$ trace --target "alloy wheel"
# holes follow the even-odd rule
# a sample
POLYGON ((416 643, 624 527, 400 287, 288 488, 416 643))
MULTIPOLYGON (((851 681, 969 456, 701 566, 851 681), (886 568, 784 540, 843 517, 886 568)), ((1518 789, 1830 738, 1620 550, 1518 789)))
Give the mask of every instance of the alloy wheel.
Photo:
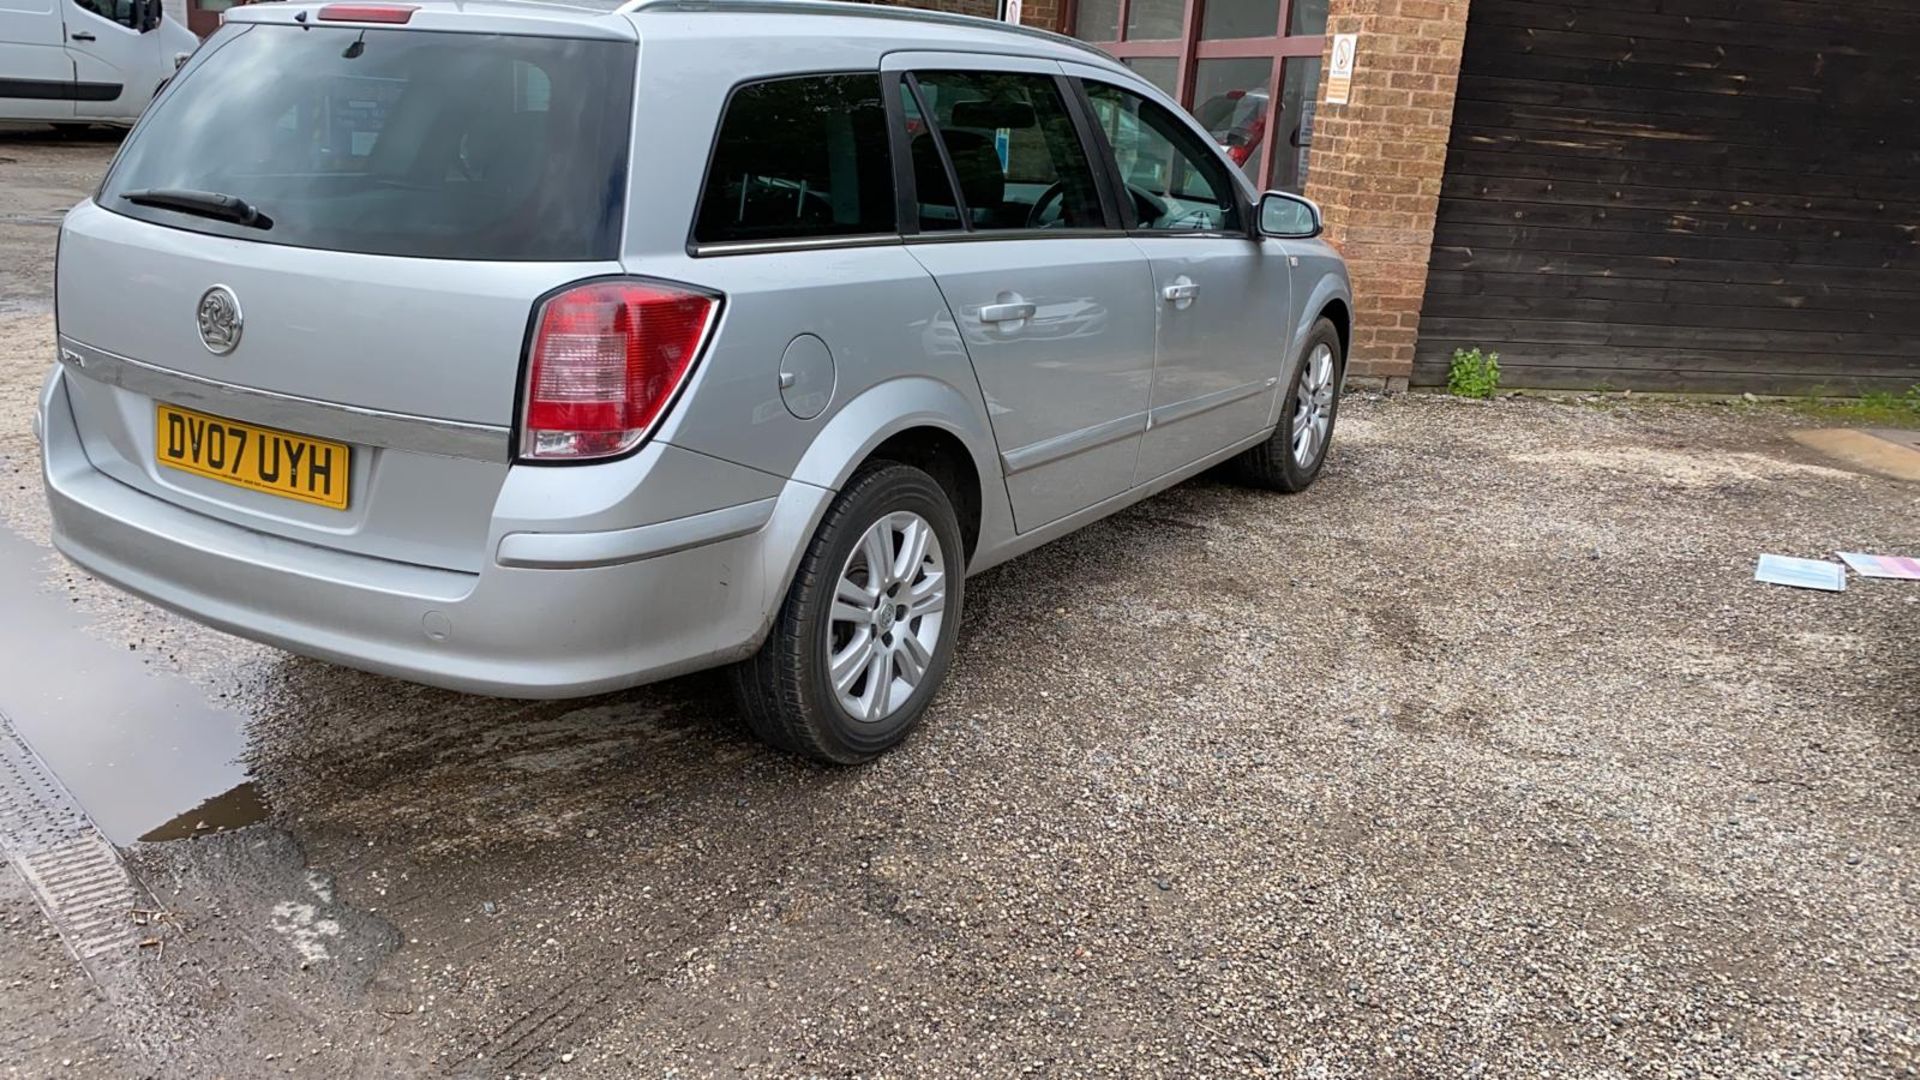
POLYGON ((836 583, 825 644, 829 676, 839 704, 855 721, 878 723, 904 706, 925 676, 939 642, 946 598, 946 573, 943 550, 934 529, 923 517, 908 511, 897 511, 884 515, 864 532, 848 557, 836 583))
POLYGON ((1333 351, 1326 343, 1317 344, 1305 362, 1296 396, 1296 407, 1292 422, 1292 452, 1297 465, 1305 469, 1313 466, 1326 444, 1331 424, 1335 392, 1333 351))

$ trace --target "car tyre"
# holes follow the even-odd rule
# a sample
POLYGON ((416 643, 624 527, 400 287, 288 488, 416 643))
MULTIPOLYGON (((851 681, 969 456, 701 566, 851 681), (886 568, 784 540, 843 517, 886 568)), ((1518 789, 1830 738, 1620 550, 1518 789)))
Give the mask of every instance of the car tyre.
POLYGON ((774 747, 827 763, 856 765, 904 740, 923 714, 947 673, 957 637, 965 572, 965 554, 957 518, 947 493, 930 474, 908 465, 882 462, 862 468, 834 500, 804 553, 769 636, 755 655, 733 668, 732 679, 741 714, 753 734, 774 747))
POLYGON ((1340 337, 1331 320, 1318 319, 1304 346, 1282 404, 1279 425, 1269 439, 1232 459, 1232 473, 1247 483, 1286 493, 1301 492, 1313 483, 1324 464, 1337 417, 1344 360, 1340 337))

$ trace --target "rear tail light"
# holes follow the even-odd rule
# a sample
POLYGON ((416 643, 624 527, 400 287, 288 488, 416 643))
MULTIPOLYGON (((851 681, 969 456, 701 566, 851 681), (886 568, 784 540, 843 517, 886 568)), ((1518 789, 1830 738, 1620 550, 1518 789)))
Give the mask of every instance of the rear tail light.
POLYGON ((527 367, 521 445, 523 459, 557 461, 602 458, 623 453, 640 444, 677 394, 699 356, 721 305, 718 297, 682 286, 640 281, 605 281, 580 285, 548 298, 539 308, 527 367))

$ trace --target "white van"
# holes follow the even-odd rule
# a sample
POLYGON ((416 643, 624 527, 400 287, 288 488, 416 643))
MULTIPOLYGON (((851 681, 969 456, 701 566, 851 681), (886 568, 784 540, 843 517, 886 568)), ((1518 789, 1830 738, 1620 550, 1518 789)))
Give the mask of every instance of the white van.
POLYGON ((163 14, 160 0, 0 0, 0 120, 82 124, 132 124, 164 83, 197 47, 199 39, 186 27, 163 14))

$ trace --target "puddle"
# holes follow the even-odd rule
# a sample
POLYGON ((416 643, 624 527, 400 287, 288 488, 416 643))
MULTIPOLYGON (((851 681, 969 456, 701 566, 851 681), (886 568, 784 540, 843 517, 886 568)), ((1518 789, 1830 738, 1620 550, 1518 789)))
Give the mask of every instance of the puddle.
POLYGON ((19 536, 0 529, 0 710, 111 840, 120 846, 140 839, 169 839, 260 820, 266 809, 238 761, 244 747, 244 717, 212 706, 197 687, 181 677, 153 672, 139 653, 86 633, 85 619, 66 595, 43 589, 51 553, 19 536))
POLYGON ((1920 451, 1920 430, 1890 429, 1873 429, 1869 433, 1880 439, 1914 451, 1920 451))
POLYGON ((1514 462, 1648 476, 1684 487, 1707 487, 1728 483, 1757 483, 1793 477, 1816 479, 1850 479, 1853 475, 1844 470, 1793 461, 1756 452, 1740 451, 1703 452, 1622 444, 1536 451, 1512 455, 1514 462))
POLYGON ((267 815, 268 808, 255 783, 248 781, 230 790, 209 798, 193 809, 141 835, 138 839, 143 842, 160 842, 183 839, 206 832, 219 832, 260 821, 267 815))
POLYGON ((1920 433, 1898 430, 1819 429, 1795 432, 1793 439, 1829 456, 1867 471, 1905 480, 1920 482, 1920 433))

